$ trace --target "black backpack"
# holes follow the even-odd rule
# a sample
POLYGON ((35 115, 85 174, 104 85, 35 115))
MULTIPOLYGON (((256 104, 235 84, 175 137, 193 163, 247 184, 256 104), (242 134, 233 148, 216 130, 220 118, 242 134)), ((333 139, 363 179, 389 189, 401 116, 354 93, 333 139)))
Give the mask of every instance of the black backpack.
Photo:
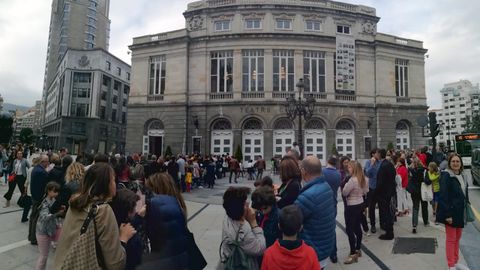
POLYGON ((240 229, 240 227, 236 234, 236 237, 234 241, 227 244, 230 246, 231 250, 231 254, 224 260, 222 260, 222 256, 221 251, 222 246, 225 242, 226 239, 223 240, 220 246, 220 250, 219 250, 221 261, 224 265, 224 269, 227 270, 249 270, 249 260, 243 249, 240 247, 240 243, 238 240, 240 229))

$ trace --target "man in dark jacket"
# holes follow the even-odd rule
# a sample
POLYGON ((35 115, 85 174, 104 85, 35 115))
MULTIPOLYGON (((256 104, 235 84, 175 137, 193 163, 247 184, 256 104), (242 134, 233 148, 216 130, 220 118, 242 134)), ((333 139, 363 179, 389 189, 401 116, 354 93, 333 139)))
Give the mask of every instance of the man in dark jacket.
POLYGON ((49 166, 49 157, 46 155, 41 155, 39 164, 33 168, 31 175, 31 179, 30 188, 32 200, 32 208, 29 223, 29 230, 28 239, 33 245, 37 245, 36 234, 36 224, 38 217, 39 212, 38 208, 42 201, 43 197, 45 193, 45 188, 48 181, 48 174, 45 169, 49 166))
POLYGON ((380 155, 380 166, 378 170, 377 177, 376 198, 378 199, 380 222, 383 226, 386 233, 381 235, 378 239, 385 240, 391 240, 394 238, 393 225, 393 214, 391 208, 391 204, 392 198, 396 192, 396 183, 395 181, 396 171, 393 163, 385 159, 386 157, 386 149, 380 149, 376 152, 380 155))
MULTIPOLYGON (((341 181, 341 176, 336 168, 337 164, 337 158, 333 156, 328 159, 326 167, 322 169, 322 173, 326 181, 330 186, 333 192, 333 196, 335 209, 335 218, 337 214, 337 199, 338 191, 341 181)), ((334 246, 332 252, 330 256, 330 260, 334 263, 338 263, 337 251, 336 238, 336 234, 334 241, 334 246)))
POLYGON ((317 157, 311 156, 307 156, 301 163, 303 179, 307 184, 304 186, 295 202, 295 203, 302 211, 304 217, 303 224, 303 230, 299 237, 303 240, 315 250, 319 261, 322 268, 325 268, 328 263, 328 257, 332 254, 335 232, 335 209, 332 189, 322 176, 322 170, 320 161, 317 157))

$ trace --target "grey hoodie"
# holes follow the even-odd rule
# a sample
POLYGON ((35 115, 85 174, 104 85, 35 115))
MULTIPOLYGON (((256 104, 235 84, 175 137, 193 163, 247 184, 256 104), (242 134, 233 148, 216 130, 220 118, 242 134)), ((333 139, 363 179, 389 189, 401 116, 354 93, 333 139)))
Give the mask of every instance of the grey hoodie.
POLYGON ((244 252, 249 258, 250 270, 258 270, 259 266, 256 258, 262 255, 266 248, 266 244, 263 229, 259 227, 251 228, 250 224, 246 221, 244 222, 233 220, 227 216, 225 216, 222 229, 222 237, 221 256, 219 264, 217 268, 218 270, 224 269, 223 261, 227 259, 231 252, 230 246, 227 244, 234 241, 237 233, 239 230, 239 239, 240 245, 244 252))

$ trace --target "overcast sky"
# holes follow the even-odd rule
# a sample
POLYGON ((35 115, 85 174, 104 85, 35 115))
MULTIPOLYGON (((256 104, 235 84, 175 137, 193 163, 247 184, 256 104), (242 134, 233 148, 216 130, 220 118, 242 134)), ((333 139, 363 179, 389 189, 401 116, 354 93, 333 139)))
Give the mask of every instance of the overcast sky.
MULTIPOLYGON (((345 2, 370 6, 376 8, 378 17, 382 17, 376 29, 380 32, 423 41, 429 56, 425 63, 427 102, 432 108, 439 108, 441 104, 439 91, 445 83, 466 79, 475 84, 480 83, 480 74, 478 66, 480 62, 480 19, 477 14, 480 9, 480 1, 472 0, 405 0, 401 1, 387 0, 346 0, 345 2)), ((0 59, 0 93, 8 103, 33 106, 35 101, 41 98, 47 46, 50 16, 51 0, 0 0, 0 49, 3 53, 0 59)), ((112 0, 110 6, 111 31, 110 44, 110 52, 130 64, 127 45, 131 44, 133 37, 183 28, 185 24, 182 13, 187 7, 188 0, 112 0)))

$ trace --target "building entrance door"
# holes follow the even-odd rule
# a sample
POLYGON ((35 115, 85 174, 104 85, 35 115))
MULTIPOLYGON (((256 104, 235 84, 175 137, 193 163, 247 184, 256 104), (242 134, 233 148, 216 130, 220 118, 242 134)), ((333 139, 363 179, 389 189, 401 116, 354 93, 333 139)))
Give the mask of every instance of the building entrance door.
POLYGON ((163 136, 149 136, 149 151, 150 153, 155 155, 158 157, 162 156, 163 150, 163 136))
POLYGON ((258 156, 262 156, 263 158, 263 152, 264 140, 263 131, 261 130, 249 130, 247 131, 243 131, 243 154, 244 158, 243 161, 246 162, 250 160, 255 160, 258 156))
POLYGON ((317 157, 323 163, 321 164, 326 164, 326 158, 325 135, 325 131, 323 130, 305 130, 305 143, 304 141, 305 149, 305 156, 307 156, 312 155, 317 157))
POLYGON ((232 147, 233 143, 233 131, 231 130, 214 130, 212 131, 211 140, 211 154, 216 155, 221 155, 229 153, 229 154, 233 155, 233 151, 232 147))
POLYGON ((283 157, 290 149, 293 145, 294 137, 295 137, 294 130, 275 130, 273 136, 273 156, 283 157))

